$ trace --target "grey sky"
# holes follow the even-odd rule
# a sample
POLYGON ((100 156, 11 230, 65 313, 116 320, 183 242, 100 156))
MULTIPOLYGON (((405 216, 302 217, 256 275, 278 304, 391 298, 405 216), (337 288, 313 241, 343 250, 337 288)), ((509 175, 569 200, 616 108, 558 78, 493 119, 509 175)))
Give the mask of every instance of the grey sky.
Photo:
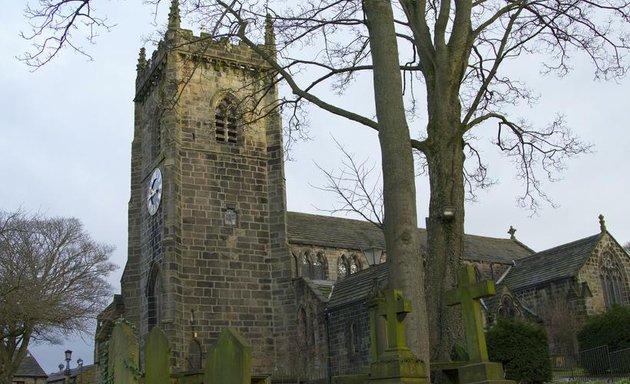
MULTIPOLYGON (((117 245, 113 261, 122 267, 111 279, 116 291, 126 256, 130 148, 133 128, 133 101, 135 66, 142 38, 153 31, 151 8, 136 2, 118 1, 98 3, 99 10, 117 25, 110 33, 102 32, 95 45, 82 44, 95 58, 92 62, 68 50, 49 65, 34 72, 14 58, 29 47, 17 33, 29 28, 21 13, 25 3, 21 1, 7 1, 0 16, 0 161, 0 209, 37 211, 50 216, 73 216, 79 218, 96 240, 117 245)), ((549 121, 556 112, 564 113, 569 123, 584 141, 594 144, 595 153, 570 161, 561 181, 546 186, 546 191, 559 207, 555 209, 547 205, 536 215, 515 206, 515 199, 523 190, 514 177, 513 165, 497 157, 491 163, 490 176, 499 182, 488 191, 479 191, 478 202, 467 204, 466 227, 467 233, 506 238, 510 224, 517 229, 517 238, 537 251, 597 233, 597 215, 605 214, 609 230, 621 244, 630 240, 630 218, 628 160, 630 82, 593 82, 589 65, 576 56, 575 72, 563 79, 538 75, 539 65, 534 59, 514 67, 514 75, 526 81, 541 94, 541 100, 533 109, 521 109, 522 115, 537 121, 549 121)), ((313 162, 327 169, 338 167, 340 155, 333 141, 333 136, 360 160, 378 161, 376 133, 314 110, 310 116, 312 141, 298 143, 291 156, 296 160, 286 164, 288 205, 290 210, 317 213, 317 208, 331 208, 335 197, 311 187, 325 182, 313 162)), ((53 371, 62 360, 65 348, 75 349, 74 359, 81 357, 88 363, 92 362, 91 345, 75 340, 62 345, 31 348, 47 373, 53 371)), ((428 202, 426 179, 418 178, 419 223, 424 223, 428 202)), ((373 105, 360 90, 343 98, 343 103, 373 105)), ((487 156, 494 156, 487 145, 487 156)), ((488 138, 493 133, 488 126, 488 138)))

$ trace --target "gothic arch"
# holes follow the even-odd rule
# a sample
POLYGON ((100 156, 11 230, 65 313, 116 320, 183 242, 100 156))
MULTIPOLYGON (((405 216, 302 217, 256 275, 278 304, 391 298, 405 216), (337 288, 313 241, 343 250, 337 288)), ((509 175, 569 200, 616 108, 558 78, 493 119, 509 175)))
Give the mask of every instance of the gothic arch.
POLYGON ((239 110, 239 105, 237 100, 231 93, 219 93, 212 103, 214 114, 214 132, 216 141, 220 143, 231 143, 235 144, 239 141, 240 131, 242 123, 241 114, 239 110))
POLYGON ((146 292, 147 304, 147 320, 148 330, 150 330, 160 322, 162 313, 162 281, 160 269, 157 263, 153 263, 149 273, 149 278, 147 282, 146 292))
POLYGON ((324 253, 321 251, 313 258, 312 265, 312 279, 317 280, 326 280, 328 277, 328 265, 327 260, 324 253))
POLYGON ((299 346, 306 346, 308 339, 308 333, 307 316, 305 308, 301 306, 298 310, 297 317, 297 342, 299 346))
POLYGON ((348 260, 345 255, 342 255, 339 259, 338 257, 337 266, 337 277, 338 279, 343 278, 349 275, 349 264, 348 260))
POLYGON ((353 254, 350 258, 348 262, 349 269, 348 270, 349 274, 353 274, 358 272, 363 269, 363 266, 360 258, 355 254, 353 254))
POLYGON ((311 268, 312 261, 312 257, 311 252, 307 250, 302 253, 300 258, 299 260, 300 276, 304 278, 311 278, 312 266, 311 268))
POLYGON ((626 278, 622 264, 614 254, 606 250, 601 256, 599 262, 599 269, 600 281, 606 308, 610 308, 613 304, 623 304, 627 303, 625 290, 626 286, 626 278))

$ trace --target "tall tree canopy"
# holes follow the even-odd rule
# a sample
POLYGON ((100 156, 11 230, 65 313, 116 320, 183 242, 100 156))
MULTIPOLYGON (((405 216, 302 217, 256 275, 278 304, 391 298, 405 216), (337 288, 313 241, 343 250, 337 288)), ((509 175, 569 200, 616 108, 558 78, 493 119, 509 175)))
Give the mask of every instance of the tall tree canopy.
POLYGON ((31 341, 59 342, 62 336, 88 330, 89 325, 103 307, 110 294, 110 286, 106 280, 107 275, 116 268, 108 260, 113 248, 96 242, 86 233, 78 220, 71 218, 44 218, 27 215, 21 212, 9 213, 0 211, 0 384, 12 383, 12 377, 26 353, 31 341))
MULTIPOLYGON (((565 75, 570 69, 570 58, 577 52, 591 59, 596 78, 608 79, 624 76, 628 68, 630 2, 623 0, 448 0, 362 0, 247 1, 243 0, 180 0, 183 13, 194 25, 203 25, 212 39, 228 38, 250 46, 268 60, 275 78, 291 90, 275 106, 286 112, 289 136, 301 130, 300 110, 308 103, 377 131, 382 153, 385 215, 384 222, 388 259, 392 264, 392 286, 402 288, 415 305, 408 336, 412 349, 426 360, 429 352, 426 340, 426 312, 432 327, 431 356, 447 359, 457 333, 454 317, 445 307, 443 293, 452 286, 463 255, 464 202, 466 190, 487 185, 486 167, 477 148, 473 131, 494 129, 494 146, 515 163, 518 177, 524 182, 524 192, 520 200, 523 205, 536 208, 537 197, 545 197, 540 180, 563 168, 565 159, 589 150, 558 117, 545 126, 534 126, 514 112, 514 105, 535 102, 534 92, 507 72, 506 63, 524 60, 542 62, 544 71, 565 75), (426 264, 428 308, 424 312, 424 273, 416 231, 414 172, 411 153, 421 155, 430 180, 430 194, 426 264), (343 93, 364 73, 372 75, 376 118, 361 105, 341 106, 330 92, 343 93), (258 44, 273 37, 266 23, 275 26, 275 53, 258 44), (445 216, 445 209, 456 214, 445 216)), ((35 36, 55 36, 54 40, 42 40, 30 63, 44 62, 64 44, 71 44, 65 27, 76 21, 71 14, 91 23, 98 19, 80 12, 90 1, 42 0, 35 14, 54 23, 35 23, 35 36), (59 6, 65 6, 64 16, 54 16, 59 6), (46 41, 54 43, 46 49, 46 41)), ((175 0, 171 7, 171 20, 180 19, 175 0)))

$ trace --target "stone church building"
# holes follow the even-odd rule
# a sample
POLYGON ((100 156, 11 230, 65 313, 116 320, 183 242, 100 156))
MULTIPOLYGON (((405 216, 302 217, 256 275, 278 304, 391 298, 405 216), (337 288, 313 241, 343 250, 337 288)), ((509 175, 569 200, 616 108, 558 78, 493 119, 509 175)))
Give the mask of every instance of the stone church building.
MULTIPOLYGON (((154 325, 164 330, 172 344, 172 367, 179 371, 200 369, 207 348, 227 326, 235 329, 252 345, 252 365, 255 375, 268 375, 276 379, 312 379, 355 372, 368 364, 369 342, 365 304, 376 288, 386 283, 388 271, 384 253, 371 266, 365 254, 368 249, 385 249, 382 231, 368 222, 291 212, 286 207, 281 116, 271 107, 277 104, 277 95, 268 64, 249 47, 216 40, 204 33, 199 36, 181 28, 177 0, 172 1, 167 32, 156 50, 148 58, 143 48, 138 59, 131 166, 131 191, 128 210, 128 259, 121 280, 121 293, 99 317, 96 339, 96 359, 113 321, 121 317, 134 324, 140 341, 154 325)), ((569 299, 581 314, 596 313, 615 303, 628 304, 630 267, 630 258, 606 230, 602 220, 601 233, 538 254, 512 237, 503 239, 467 235, 465 242, 465 261, 473 265, 479 278, 495 280, 504 290, 487 305, 488 315, 524 313, 535 317, 540 304, 552 297, 569 299)), ((261 50, 273 56, 275 45, 271 25, 267 25, 261 50)), ((425 238, 427 231, 418 229, 425 238)))

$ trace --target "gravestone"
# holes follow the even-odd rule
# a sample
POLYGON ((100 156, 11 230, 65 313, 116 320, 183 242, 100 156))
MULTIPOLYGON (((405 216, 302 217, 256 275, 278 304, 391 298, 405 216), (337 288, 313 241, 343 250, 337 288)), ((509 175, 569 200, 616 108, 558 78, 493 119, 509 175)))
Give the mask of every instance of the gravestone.
POLYGON ((209 384, 250 384, 251 380, 251 347, 234 329, 228 328, 223 331, 215 345, 209 348, 206 363, 204 377, 204 383, 209 384))
POLYGON ((370 367, 370 374, 368 379, 370 383, 389 384, 399 383, 428 384, 429 382, 424 363, 416 357, 406 345, 404 329, 404 319, 407 313, 411 312, 411 303, 404 299, 400 290, 390 289, 378 293, 376 298, 370 302, 371 341, 377 344, 372 346, 372 357, 376 356, 370 367))
POLYGON ((110 338, 108 352, 108 367, 107 372, 109 377, 113 379, 112 383, 121 384, 137 384, 140 375, 139 370, 139 358, 138 353, 139 349, 137 341, 132 328, 127 324, 123 323, 119 323, 115 325, 110 338))
POLYGON ((165 333, 158 327, 154 326, 148 335, 144 346, 145 376, 145 384, 170 384, 170 353, 171 349, 165 333))
POLYGON ((466 345, 469 361, 465 363, 456 362, 454 366, 457 373, 457 383, 462 384, 513 384, 513 381, 505 380, 502 364, 489 361, 483 325, 483 315, 480 303, 481 298, 495 295, 495 287, 492 281, 475 282, 475 276, 474 269, 470 266, 465 266, 458 272, 458 286, 447 293, 447 305, 461 305, 465 333, 466 345))

